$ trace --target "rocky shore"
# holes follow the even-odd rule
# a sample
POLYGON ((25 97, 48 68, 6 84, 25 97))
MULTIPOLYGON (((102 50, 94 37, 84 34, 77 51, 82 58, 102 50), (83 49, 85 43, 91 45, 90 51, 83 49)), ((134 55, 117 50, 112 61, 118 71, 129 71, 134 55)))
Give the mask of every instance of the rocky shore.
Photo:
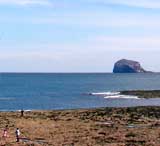
POLYGON ((4 140, 1 136, 0 145, 15 146, 21 145, 22 146, 80 146, 144 146, 158 146, 160 143, 160 107, 133 107, 131 108, 110 108, 88 109, 70 110, 48 111, 36 111, 24 112, 24 117, 20 117, 20 112, 0 112, 0 119, 1 123, 0 125, 1 131, 8 124, 8 129, 9 137, 4 140), (15 143, 15 128, 20 128, 21 134, 21 138, 19 143, 15 143))
POLYGON ((129 91, 120 91, 120 94, 125 95, 129 95, 136 96, 140 98, 160 98, 160 90, 131 90, 129 91))

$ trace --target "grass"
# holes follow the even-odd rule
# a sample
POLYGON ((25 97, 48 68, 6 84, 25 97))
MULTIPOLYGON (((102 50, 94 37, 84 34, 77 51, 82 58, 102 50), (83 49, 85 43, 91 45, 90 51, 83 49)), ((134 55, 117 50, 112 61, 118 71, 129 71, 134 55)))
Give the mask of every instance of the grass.
POLYGON ((7 124, 9 128, 9 138, 6 139, 6 142, 1 136, 0 141, 0 145, 11 146, 75 146, 94 146, 114 146, 121 145, 119 146, 132 145, 138 146, 140 145, 151 146, 155 146, 159 145, 160 141, 160 107, 134 107, 130 108, 106 108, 82 110, 75 110, 53 111, 37 111, 25 112, 24 117, 20 117, 20 112, 0 112, 0 126, 1 132, 7 124), (18 126, 21 132, 21 137, 30 139, 28 141, 22 141, 22 140, 18 143, 15 142, 15 130, 18 126), (133 125, 133 127, 128 127, 129 123, 133 125), (107 123, 113 123, 111 125, 107 123))

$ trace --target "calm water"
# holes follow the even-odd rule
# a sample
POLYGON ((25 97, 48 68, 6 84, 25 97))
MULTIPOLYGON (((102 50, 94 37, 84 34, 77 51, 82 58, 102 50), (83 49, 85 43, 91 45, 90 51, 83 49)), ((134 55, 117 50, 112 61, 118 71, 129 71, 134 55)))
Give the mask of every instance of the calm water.
POLYGON ((68 109, 81 108, 100 107, 104 107, 108 106, 113 107, 136 106, 141 105, 160 105, 160 99, 151 99, 147 100, 143 99, 106 99, 101 96, 92 96, 87 93, 96 93, 112 91, 126 90, 143 89, 160 89, 160 74, 106 74, 108 73, 100 74, 26 74, 16 74, 12 73, 10 74, 4 73, 0 73, 0 110, 7 110, 32 109, 68 109))

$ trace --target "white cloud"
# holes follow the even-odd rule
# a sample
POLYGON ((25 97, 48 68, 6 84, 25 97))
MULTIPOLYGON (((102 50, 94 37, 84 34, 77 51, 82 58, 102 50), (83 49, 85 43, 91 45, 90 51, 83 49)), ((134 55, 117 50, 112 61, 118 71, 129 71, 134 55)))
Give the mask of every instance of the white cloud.
MULTIPOLYGON (((27 16, 19 16, 17 13, 16 16, 15 16, 11 14, 8 16, 2 15, 0 15, 1 19, 0 22, 18 23, 45 24, 59 24, 67 26, 82 27, 86 28, 105 27, 113 27, 121 28, 136 27, 135 29, 138 27, 145 28, 149 29, 147 28, 155 29, 155 28, 159 29, 160 23, 159 14, 157 13, 149 13, 145 14, 144 12, 123 12, 115 11, 108 9, 107 8, 104 12, 98 9, 98 11, 88 10, 88 9, 82 12, 83 11, 76 10, 73 12, 72 8, 71 11, 65 11, 65 13, 54 12, 54 11, 48 14, 44 15, 34 15, 34 12, 32 15, 28 14, 27 16)), ((52 1, 46 0, 0 0, 0 4, 11 4, 26 5, 30 5, 34 4, 38 5, 52 5, 56 6, 61 3, 59 2, 52 1)), ((106 0, 105 3, 120 3, 120 0, 106 0)), ((101 3, 104 0, 100 0, 101 3)), ((125 1, 129 3, 131 1, 125 1)))
POLYGON ((139 27, 144 29, 147 28, 155 29, 155 28, 159 29, 160 23, 159 15, 148 15, 138 14, 126 13, 128 14, 122 13, 114 13, 110 14, 110 12, 107 12, 105 15, 100 13, 90 13, 86 12, 85 14, 81 13, 81 14, 78 13, 72 14, 55 15, 51 14, 50 16, 42 17, 36 16, 29 17, 18 17, 18 16, 11 18, 13 17, 3 17, 2 15, 0 22, 15 22, 22 23, 41 24, 58 24, 67 26, 82 27, 91 28, 100 27, 104 28, 107 27, 128 28, 139 27))
POLYGON ((104 4, 111 4, 120 5, 124 5, 134 7, 149 8, 160 8, 160 1, 158 0, 87 0, 92 3, 94 2, 104 4))
POLYGON ((90 44, 91 44, 96 48, 100 48, 106 50, 104 49, 115 51, 113 50, 120 51, 137 51, 135 52, 144 51, 160 51, 160 37, 156 36, 158 37, 137 37, 139 36, 133 37, 116 37, 102 36, 98 36, 100 37, 96 37, 89 40, 90 44))
MULTIPOLYGON (((81 12, 67 13, 67 12, 63 14, 52 14, 48 16, 44 17, 34 17, 22 18, 22 22, 30 22, 34 24, 59 24, 69 26, 77 26, 90 28, 99 27, 115 27, 122 28, 134 27, 149 28, 155 28, 159 29, 160 23, 159 14, 150 14, 146 15, 145 13, 137 13, 127 12, 129 13, 123 12, 115 12, 108 10, 107 9, 105 13, 100 11, 96 12, 90 11, 81 12)), ((19 20, 9 18, 9 20, 10 21, 17 21, 19 20)), ((4 19, 8 19, 8 18, 4 18, 4 19)), ((1 20, 2 22, 3 20, 3 19, 1 20)))
POLYGON ((47 0, 0 0, 0 5, 22 5, 20 6, 29 5, 40 5, 47 6, 51 5, 51 2, 47 0))
MULTIPOLYGON (((7 49, 3 49, 6 47, 1 46, 0 51, 1 49, 0 59, 1 71, 15 71, 13 70, 20 71, 59 71, 66 72, 66 71, 70 72, 77 71, 86 71, 90 72, 112 70, 113 64, 118 59, 124 58, 133 59, 137 60, 141 62, 147 62, 147 59, 151 57, 151 60, 157 58, 158 60, 160 49, 159 51, 160 44, 158 41, 160 37, 155 38, 143 37, 144 38, 136 37, 118 37, 100 36, 95 38, 91 38, 90 40, 82 42, 81 44, 75 43, 48 44, 47 45, 37 44, 29 46, 29 44, 17 46, 12 45, 7 49), (155 46, 157 49, 152 48, 155 46)), ((153 63, 156 68, 157 64, 153 63)), ((150 70, 155 70, 154 68, 150 70)))

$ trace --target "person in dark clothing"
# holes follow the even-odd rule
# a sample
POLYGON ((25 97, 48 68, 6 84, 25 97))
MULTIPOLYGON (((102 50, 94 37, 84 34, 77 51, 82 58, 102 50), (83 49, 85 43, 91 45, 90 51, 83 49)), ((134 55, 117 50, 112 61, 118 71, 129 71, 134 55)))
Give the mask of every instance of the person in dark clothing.
POLYGON ((21 117, 25 116, 24 115, 24 110, 22 108, 21 113, 21 117))

